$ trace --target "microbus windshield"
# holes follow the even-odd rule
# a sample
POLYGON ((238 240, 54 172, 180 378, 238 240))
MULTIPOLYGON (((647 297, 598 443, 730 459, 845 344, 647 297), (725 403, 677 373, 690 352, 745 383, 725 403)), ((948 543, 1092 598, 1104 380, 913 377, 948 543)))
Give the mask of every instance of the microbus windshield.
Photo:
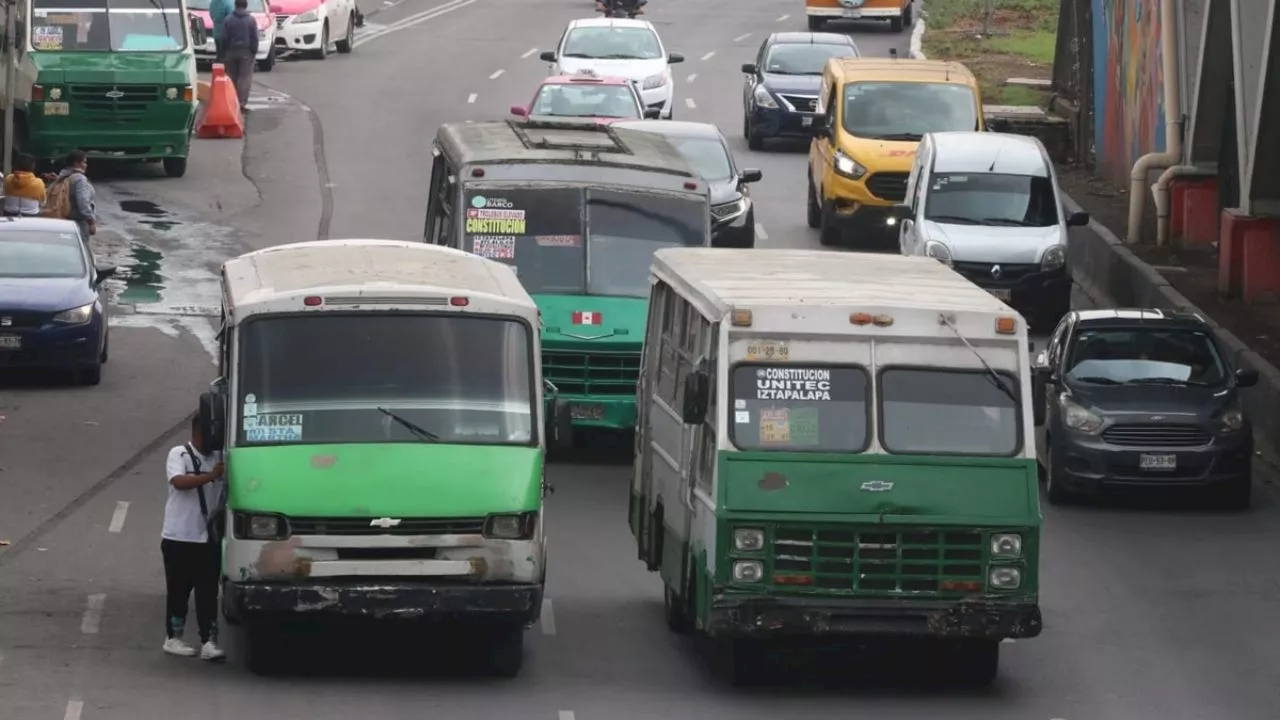
POLYGON ((250 317, 239 327, 238 445, 416 442, 442 442, 458 444, 536 445, 533 337, 527 322, 511 318, 439 313, 333 313, 250 317))
POLYGON ((171 52, 187 48, 187 22, 180 0, 34 0, 32 5, 31 46, 34 51, 78 52, 171 52))

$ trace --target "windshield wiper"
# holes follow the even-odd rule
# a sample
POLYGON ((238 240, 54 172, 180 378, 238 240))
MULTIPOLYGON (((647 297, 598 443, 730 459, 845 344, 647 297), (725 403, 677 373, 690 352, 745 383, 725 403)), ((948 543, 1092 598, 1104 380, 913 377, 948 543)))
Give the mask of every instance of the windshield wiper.
POLYGON ((1137 378, 1126 381, 1124 384, 1129 385, 1165 385, 1188 386, 1207 386, 1207 383, 1188 380, 1181 380, 1173 378, 1157 377, 1150 377, 1148 378, 1137 378))
POLYGON ((918 133, 895 133, 893 134, 886 134, 874 136, 874 139, 898 141, 917 141, 922 139, 922 134, 918 133))
POLYGON ((979 221, 972 218, 949 215, 929 215, 925 218, 931 221, 943 223, 974 225, 979 224, 979 221))
POLYGON ((939 314, 940 321, 947 326, 983 366, 991 382, 1017 406, 1019 405, 1018 397, 999 374, 990 366, 980 354, 958 330, 946 314, 939 314))
POLYGON ((587 54, 579 52, 575 52, 571 53, 563 53, 560 57, 577 58, 588 59, 593 57, 587 54))
POLYGON ((1033 223, 1006 218, 987 217, 989 218, 983 218, 981 222, 984 224, 993 225, 1003 225, 1023 227, 1031 227, 1038 226, 1033 223))
POLYGON ((376 407, 377 410, 387 416, 400 425, 408 430, 420 440, 427 442, 437 442, 441 440, 439 436, 398 415, 383 407, 376 407))
POLYGON ((607 55, 598 56, 598 59, 649 59, 644 57, 631 54, 611 54, 607 55))
POLYGON ((1077 382, 1083 382, 1092 384, 1107 385, 1119 385, 1120 383, 1112 378, 1091 376, 1074 378, 1077 382))
POLYGON ((150 4, 157 9, 160 13, 163 21, 166 34, 168 37, 172 38, 172 34, 169 23, 168 16, 163 6, 163 3, 158 0, 149 0, 150 4))

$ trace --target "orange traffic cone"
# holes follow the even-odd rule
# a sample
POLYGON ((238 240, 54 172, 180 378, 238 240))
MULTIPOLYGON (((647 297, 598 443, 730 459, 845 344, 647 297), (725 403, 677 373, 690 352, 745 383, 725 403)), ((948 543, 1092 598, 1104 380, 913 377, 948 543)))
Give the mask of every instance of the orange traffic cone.
POLYGON ((225 72, 225 65, 216 62, 212 67, 208 101, 201 104, 199 114, 196 121, 196 133, 198 138, 244 138, 244 120, 239 105, 238 97, 234 85, 225 72))

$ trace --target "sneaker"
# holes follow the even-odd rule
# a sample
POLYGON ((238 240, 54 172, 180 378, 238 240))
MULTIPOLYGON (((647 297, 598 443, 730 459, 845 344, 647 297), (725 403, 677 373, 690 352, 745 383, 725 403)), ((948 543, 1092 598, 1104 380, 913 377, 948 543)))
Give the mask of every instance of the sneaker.
POLYGON ((173 655, 185 657, 191 657, 196 655, 196 650, 180 638, 173 637, 167 639, 162 646, 163 651, 173 655))
POLYGON ((208 661, 220 661, 225 659, 225 652, 212 641, 208 641, 203 644, 200 651, 200 659, 208 661))

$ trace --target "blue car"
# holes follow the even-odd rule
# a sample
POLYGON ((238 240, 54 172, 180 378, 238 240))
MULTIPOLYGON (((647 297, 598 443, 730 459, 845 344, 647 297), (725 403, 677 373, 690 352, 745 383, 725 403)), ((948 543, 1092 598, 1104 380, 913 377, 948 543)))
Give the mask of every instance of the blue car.
POLYGON ((116 272, 116 267, 96 265, 86 240, 72 221, 38 217, 0 218, 0 369, 21 367, 69 370, 78 384, 97 385, 101 379, 101 370, 108 357, 107 307, 102 295, 102 282, 116 272))
POLYGON ((811 123, 817 103, 823 70, 829 58, 859 57, 858 48, 849 36, 836 33, 814 32, 780 32, 771 34, 760 46, 755 63, 743 64, 741 69, 745 76, 743 100, 743 134, 751 150, 762 150, 766 138, 812 138, 811 123))

